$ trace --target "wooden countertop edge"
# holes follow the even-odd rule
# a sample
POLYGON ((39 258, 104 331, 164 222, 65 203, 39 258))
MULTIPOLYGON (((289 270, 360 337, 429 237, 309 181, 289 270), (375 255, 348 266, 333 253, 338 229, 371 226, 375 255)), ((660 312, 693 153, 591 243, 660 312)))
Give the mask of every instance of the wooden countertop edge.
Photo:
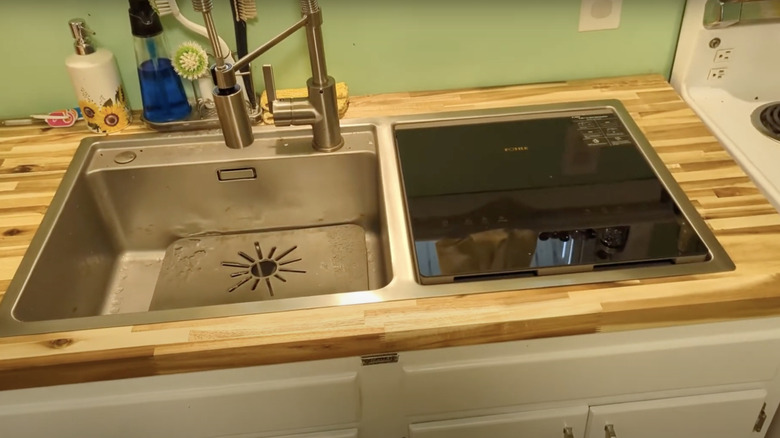
MULTIPOLYGON (((721 148, 700 121, 661 76, 649 75, 443 92, 413 92, 351 98, 349 116, 360 117, 523 105, 550 102, 551 96, 564 101, 595 100, 594 94, 624 100, 631 114, 643 117, 642 129, 659 152, 667 156, 704 147, 711 155, 703 165, 682 161, 678 168, 665 161, 687 193, 710 190, 713 184, 729 186, 723 197, 703 196, 696 204, 727 250, 741 254, 735 273, 731 273, 521 291, 500 292, 289 312, 29 336, 0 339, 0 390, 225 368, 535 338, 780 315, 780 263, 755 253, 755 236, 762 236, 767 252, 780 254, 780 231, 780 217, 721 148), (662 132, 665 119, 671 116, 681 118, 692 147, 678 135, 668 136, 662 132), (747 216, 731 213, 730 195, 743 197, 733 205, 747 216), (667 284, 687 286, 681 291, 665 290, 667 284), (716 178, 703 174, 726 168, 716 178)), ((13 139, 20 144, 36 144, 41 131, 31 128, 13 128, 13 139)), ((47 134, 54 145, 69 145, 83 134, 66 130, 47 134)), ((45 165, 33 170, 46 172, 45 165)))
POLYGON ((384 333, 334 335, 306 341, 294 340, 275 343, 255 343, 256 339, 244 339, 235 346, 219 347, 222 343, 233 344, 230 340, 205 343, 194 347, 190 343, 119 348, 94 352, 74 353, 29 359, 25 358, 3 361, 0 365, 0 390, 20 389, 65 384, 241 367, 414 350, 594 333, 602 331, 618 331, 724 321, 777 315, 780 311, 780 296, 757 299, 657 308, 649 318, 646 309, 582 314, 526 320, 507 321, 384 333))

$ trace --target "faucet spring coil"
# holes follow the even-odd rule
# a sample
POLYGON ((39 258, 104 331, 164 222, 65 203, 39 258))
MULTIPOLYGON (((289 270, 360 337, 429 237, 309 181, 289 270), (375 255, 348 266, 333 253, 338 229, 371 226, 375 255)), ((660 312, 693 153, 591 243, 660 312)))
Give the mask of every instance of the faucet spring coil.
POLYGON ((212 0, 192 0, 192 4, 195 11, 203 13, 206 12, 211 12, 213 8, 213 4, 212 0))
POLYGON ((320 8, 317 0, 301 0, 301 9, 303 14, 311 14, 319 12, 320 8))

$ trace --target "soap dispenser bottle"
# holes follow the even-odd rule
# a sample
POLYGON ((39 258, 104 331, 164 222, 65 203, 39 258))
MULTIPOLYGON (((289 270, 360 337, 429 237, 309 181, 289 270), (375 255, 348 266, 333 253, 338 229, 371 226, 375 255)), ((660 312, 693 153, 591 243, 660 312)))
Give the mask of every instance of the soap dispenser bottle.
POLYGON ((108 50, 103 48, 96 49, 91 39, 92 31, 88 29, 83 19, 76 18, 69 21, 70 30, 75 40, 74 45, 75 53, 67 57, 65 62, 77 99, 80 109, 89 129, 96 133, 111 133, 119 131, 127 127, 132 122, 132 113, 127 105, 125 92, 121 80, 114 55, 108 50))
POLYGON ((191 109, 182 83, 179 77, 175 72, 169 55, 162 25, 158 14, 151 6, 149 0, 129 0, 130 5, 129 12, 132 33, 134 37, 134 44, 140 84, 144 119, 149 122, 162 123, 185 119, 190 115, 191 109))

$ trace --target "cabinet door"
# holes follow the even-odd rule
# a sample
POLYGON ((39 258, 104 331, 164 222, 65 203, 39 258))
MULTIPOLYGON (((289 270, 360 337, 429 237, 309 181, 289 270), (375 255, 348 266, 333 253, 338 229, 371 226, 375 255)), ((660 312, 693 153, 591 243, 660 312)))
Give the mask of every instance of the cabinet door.
POLYGON ((741 385, 747 382, 767 382, 775 378, 780 360, 780 331, 775 324, 764 330, 751 330, 747 321, 736 323, 706 324, 691 326, 562 337, 407 352, 401 354, 400 362, 403 372, 403 384, 399 386, 406 414, 410 416, 439 416, 454 412, 464 412, 556 402, 564 400, 588 400, 637 394, 684 390, 725 385, 741 385))
POLYGON ((188 438, 238 437, 246 438, 294 435, 300 432, 339 430, 322 435, 303 435, 307 438, 354 438, 356 431, 342 431, 360 423, 360 395, 357 360, 350 358, 173 375, 0 392, 0 438, 94 437, 128 438, 143 437, 188 438))
POLYGON ((750 438, 756 420, 764 402, 766 394, 762 389, 727 393, 597 406, 591 407, 588 423, 588 438, 673 438, 677 437, 694 438, 750 438))
MULTIPOLYGON (((346 430, 341 430, 325 432, 304 434, 289 435, 274 437, 272 438, 358 438, 358 434, 357 429, 350 429, 346 430)), ((256 436, 224 437, 225 438, 262 438, 268 435, 254 435, 256 436)))
POLYGON ((412 424, 409 428, 409 438, 515 438, 522 437, 545 438, 583 438, 588 412, 587 406, 496 415, 459 419, 412 424))

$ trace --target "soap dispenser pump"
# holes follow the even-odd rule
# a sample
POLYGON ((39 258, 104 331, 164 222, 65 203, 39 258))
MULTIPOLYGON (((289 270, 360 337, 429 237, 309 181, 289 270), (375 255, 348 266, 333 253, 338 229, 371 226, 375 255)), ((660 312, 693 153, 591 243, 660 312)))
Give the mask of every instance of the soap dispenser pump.
POLYGON ((159 16, 148 0, 129 0, 129 14, 132 33, 134 37, 134 45, 141 91, 144 119, 149 122, 162 123, 186 119, 191 114, 191 108, 181 80, 174 70, 172 62, 168 53, 167 44, 159 16))
POLYGON ((127 127, 132 122, 132 113, 127 105, 125 92, 121 80, 114 55, 109 50, 95 47, 90 36, 94 34, 87 26, 83 19, 76 18, 69 21, 70 30, 74 39, 74 46, 75 52, 66 58, 65 64, 83 116, 89 129, 96 133, 111 133, 119 131, 127 127))

